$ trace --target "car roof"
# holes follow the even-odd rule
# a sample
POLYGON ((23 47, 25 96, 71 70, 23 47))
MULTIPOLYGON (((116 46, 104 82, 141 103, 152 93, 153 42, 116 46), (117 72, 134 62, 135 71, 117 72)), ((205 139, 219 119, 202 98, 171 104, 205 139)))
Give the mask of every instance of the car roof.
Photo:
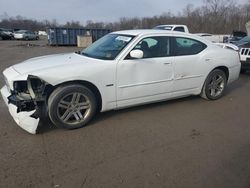
POLYGON ((149 35, 160 34, 169 34, 169 35, 173 34, 175 36, 187 37, 192 38, 198 40, 207 44, 211 42, 197 35, 191 34, 192 33, 187 33, 176 31, 161 30, 149 29, 138 29, 134 30, 125 30, 113 32, 112 34, 128 35, 137 36, 149 35))
POLYGON ((200 35, 198 36, 203 35, 213 35, 209 33, 193 33, 196 35, 200 35))
POLYGON ((163 30, 147 29, 137 29, 135 30, 126 30, 116 31, 112 33, 115 34, 129 35, 136 36, 141 35, 156 34, 177 34, 193 36, 192 34, 176 31, 163 30))
POLYGON ((141 35, 154 34, 169 34, 173 32, 171 31, 158 30, 148 29, 138 29, 134 30, 125 30, 113 32, 113 33, 118 34, 130 35, 135 36, 141 35))
POLYGON ((177 31, 159 30, 153 29, 135 29, 133 30, 125 30, 112 32, 112 34, 128 35, 137 36, 142 35, 140 36, 145 35, 162 34, 167 34, 172 35, 170 34, 184 36, 193 38, 197 38, 200 39, 200 37, 196 35, 190 33, 186 33, 177 31))
POLYGON ((156 27, 163 27, 167 26, 172 27, 186 27, 186 25, 182 25, 172 24, 165 24, 161 25, 157 25, 156 27))
POLYGON ((16 32, 26 32, 28 30, 19 30, 16 32))

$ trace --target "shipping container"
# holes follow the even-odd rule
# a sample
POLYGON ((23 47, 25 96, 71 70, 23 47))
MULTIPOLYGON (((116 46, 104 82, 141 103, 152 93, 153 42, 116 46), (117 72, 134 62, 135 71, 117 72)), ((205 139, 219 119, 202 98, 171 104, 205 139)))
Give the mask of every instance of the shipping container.
POLYGON ((78 28, 60 28, 56 27, 54 28, 50 28, 47 30, 48 36, 48 44, 54 46, 52 45, 59 46, 67 46, 65 45, 76 46, 77 44, 77 38, 78 34, 80 36, 90 35, 92 36, 92 40, 93 42, 97 40, 107 34, 111 32, 111 30, 107 29, 96 29, 78 28))

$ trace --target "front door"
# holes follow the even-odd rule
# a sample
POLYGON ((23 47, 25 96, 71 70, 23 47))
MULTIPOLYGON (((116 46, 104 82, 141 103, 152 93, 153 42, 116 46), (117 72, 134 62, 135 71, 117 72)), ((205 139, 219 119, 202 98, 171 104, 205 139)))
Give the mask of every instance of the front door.
POLYGON ((170 97, 172 88, 174 74, 173 73, 173 68, 172 63, 173 59, 170 55, 170 38, 166 36, 160 36, 156 37, 148 37, 141 40, 133 49, 139 49, 144 52, 143 58, 139 59, 131 59, 129 55, 123 60, 120 61, 117 66, 117 106, 120 107, 132 105, 154 101, 165 99, 170 97))

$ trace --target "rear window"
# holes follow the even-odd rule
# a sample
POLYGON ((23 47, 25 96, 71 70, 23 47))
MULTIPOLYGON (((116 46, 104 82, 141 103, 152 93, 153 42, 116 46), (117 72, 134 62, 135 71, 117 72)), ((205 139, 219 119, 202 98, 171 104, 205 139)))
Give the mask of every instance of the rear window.
POLYGON ((173 41, 174 49, 174 55, 176 56, 193 55, 197 54, 204 50, 207 46, 203 43, 199 41, 193 39, 180 37, 175 37, 173 41))

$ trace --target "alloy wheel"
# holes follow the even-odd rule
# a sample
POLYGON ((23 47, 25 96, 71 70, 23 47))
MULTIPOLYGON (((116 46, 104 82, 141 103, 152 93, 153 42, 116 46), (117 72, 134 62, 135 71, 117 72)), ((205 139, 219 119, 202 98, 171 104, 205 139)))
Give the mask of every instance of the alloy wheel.
POLYGON ((208 86, 208 88, 209 92, 212 97, 216 97, 222 94, 223 91, 225 86, 225 81, 223 77, 221 75, 217 74, 213 76, 208 86))
POLYGON ((57 114, 61 121, 70 125, 74 125, 83 122, 89 116, 91 109, 90 101, 89 100, 87 96, 81 93, 78 93, 74 92, 76 93, 71 93, 62 98, 59 102, 57 108, 57 114))

